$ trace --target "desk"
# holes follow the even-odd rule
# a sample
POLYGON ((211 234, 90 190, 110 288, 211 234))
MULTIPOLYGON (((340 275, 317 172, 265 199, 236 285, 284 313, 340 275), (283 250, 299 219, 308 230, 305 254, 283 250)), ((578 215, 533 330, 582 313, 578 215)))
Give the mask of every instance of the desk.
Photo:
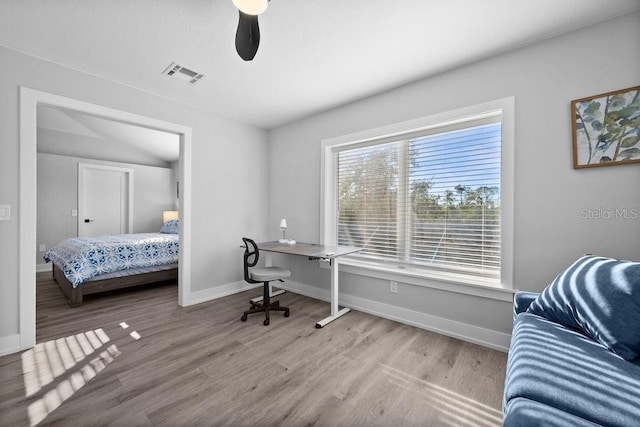
MULTIPOLYGON (((361 251, 363 248, 347 246, 332 246, 304 243, 287 244, 275 241, 273 242, 267 242, 257 243, 259 250, 263 252, 268 252, 292 255, 303 256, 313 259, 326 260, 330 262, 331 268, 331 315, 323 319, 316 323, 316 328, 321 328, 327 324, 350 311, 347 307, 340 309, 338 302, 338 294, 339 286, 338 275, 339 257, 361 251)), ((269 259, 265 260, 270 264, 269 259)))

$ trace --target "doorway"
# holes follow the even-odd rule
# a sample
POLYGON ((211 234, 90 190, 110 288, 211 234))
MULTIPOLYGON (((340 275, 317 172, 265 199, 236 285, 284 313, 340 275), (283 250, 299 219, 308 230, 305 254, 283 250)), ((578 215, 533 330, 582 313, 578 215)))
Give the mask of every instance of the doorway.
POLYGON ((27 88, 20 86, 20 175, 19 192, 20 196, 19 255, 20 317, 20 350, 31 348, 35 345, 36 312, 35 307, 35 278, 36 269, 32 249, 36 247, 37 165, 36 149, 37 105, 45 105, 69 109, 120 122, 171 133, 179 136, 180 144, 179 177, 180 187, 180 200, 179 213, 181 220, 178 289, 178 305, 183 306, 190 305, 191 283, 191 265, 190 261, 191 235, 191 128, 131 113, 27 88))

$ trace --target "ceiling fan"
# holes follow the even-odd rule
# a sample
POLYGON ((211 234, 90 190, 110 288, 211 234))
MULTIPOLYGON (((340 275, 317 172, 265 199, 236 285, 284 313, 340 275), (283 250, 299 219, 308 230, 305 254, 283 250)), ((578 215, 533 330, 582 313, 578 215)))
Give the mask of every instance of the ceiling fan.
POLYGON ((260 38, 260 32, 258 22, 258 16, 266 10, 269 0, 232 0, 239 12, 239 19, 235 41, 236 51, 243 60, 250 61, 255 57, 259 46, 260 38))

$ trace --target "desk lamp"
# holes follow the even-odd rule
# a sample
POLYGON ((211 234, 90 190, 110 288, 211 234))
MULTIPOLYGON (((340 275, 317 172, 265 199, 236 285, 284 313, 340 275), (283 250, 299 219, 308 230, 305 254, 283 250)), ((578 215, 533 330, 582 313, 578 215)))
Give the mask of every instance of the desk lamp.
POLYGON ((279 227, 280 229, 283 233, 283 238, 279 240, 279 243, 287 243, 287 241, 285 235, 287 227, 287 223, 285 218, 281 219, 279 227))

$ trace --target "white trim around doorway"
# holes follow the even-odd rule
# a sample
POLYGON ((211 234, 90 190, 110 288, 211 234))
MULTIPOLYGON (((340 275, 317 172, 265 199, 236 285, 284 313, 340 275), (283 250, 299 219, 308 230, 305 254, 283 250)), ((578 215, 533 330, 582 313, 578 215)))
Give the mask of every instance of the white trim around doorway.
POLYGON ((36 310, 36 293, 35 284, 36 262, 33 255, 36 243, 37 175, 37 147, 36 140, 37 118, 37 105, 41 104, 70 109, 118 121, 180 135, 180 200, 179 215, 181 219, 178 288, 178 305, 183 306, 191 305, 191 181, 192 129, 188 127, 73 99, 20 86, 20 110, 19 194, 19 344, 21 351, 35 346, 36 310))

